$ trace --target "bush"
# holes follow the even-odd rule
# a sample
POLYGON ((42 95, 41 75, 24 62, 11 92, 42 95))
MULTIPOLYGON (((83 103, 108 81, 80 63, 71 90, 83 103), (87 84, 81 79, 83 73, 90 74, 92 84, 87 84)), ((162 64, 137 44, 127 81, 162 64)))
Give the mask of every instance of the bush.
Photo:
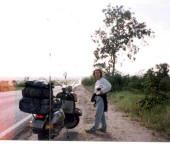
POLYGON ((136 76, 132 76, 130 77, 129 75, 123 76, 119 75, 121 74, 116 74, 113 76, 112 76, 108 74, 105 75, 107 76, 105 76, 108 81, 112 84, 112 91, 119 91, 125 89, 129 90, 132 89, 138 89, 142 90, 143 88, 143 78, 141 77, 136 76))
POLYGON ((122 76, 120 74, 116 74, 113 76, 112 76, 108 74, 106 74, 105 77, 111 84, 112 86, 112 91, 117 91, 122 90, 123 85, 122 76))
POLYGON ((143 89, 143 78, 141 77, 135 76, 133 76, 129 78, 129 80, 128 87, 136 89, 143 89))
POLYGON ((16 83, 16 87, 24 87, 25 85, 25 81, 21 81, 16 83))
POLYGON ((141 109, 145 109, 150 110, 154 107, 158 105, 161 105, 162 103, 162 105, 166 103, 167 103, 168 99, 168 96, 164 93, 160 93, 162 92, 158 93, 157 95, 153 96, 144 96, 146 97, 142 99, 138 102, 137 102, 139 105, 141 109))
POLYGON ((169 82, 170 82, 168 74, 169 70, 168 69, 168 65, 166 64, 159 64, 161 65, 156 65, 156 69, 154 72, 154 68, 149 69, 144 76, 144 86, 145 94, 146 94, 145 98, 140 101, 139 104, 141 108, 145 108, 150 110, 151 109, 157 105, 162 104, 164 104, 168 99, 168 97, 166 93, 162 91, 168 90, 168 88, 170 84, 169 82))
POLYGON ((122 76, 122 79, 123 87, 128 87, 128 82, 129 84, 130 79, 129 75, 125 75, 127 76, 122 76))
POLYGON ((93 86, 95 84, 96 80, 95 78, 91 76, 92 77, 86 78, 85 77, 82 81, 82 84, 85 86, 93 86))
POLYGON ((160 85, 159 83, 160 90, 165 91, 170 91, 170 77, 166 77, 162 79, 161 78, 160 85))

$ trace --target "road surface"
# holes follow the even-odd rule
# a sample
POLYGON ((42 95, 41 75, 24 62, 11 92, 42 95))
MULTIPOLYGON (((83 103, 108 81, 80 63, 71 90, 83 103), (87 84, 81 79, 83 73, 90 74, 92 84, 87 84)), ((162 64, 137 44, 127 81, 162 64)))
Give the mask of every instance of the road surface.
MULTIPOLYGON (((21 98, 21 91, 10 91, 8 92, 0 92, 0 125, 1 123, 0 128, 0 134, 17 123, 24 118, 30 114, 25 113, 20 111, 18 105, 19 101, 21 98)), ((12 131, 12 133, 15 133, 15 131, 12 131)), ((8 139, 10 139, 10 137, 5 138, 8 139)))

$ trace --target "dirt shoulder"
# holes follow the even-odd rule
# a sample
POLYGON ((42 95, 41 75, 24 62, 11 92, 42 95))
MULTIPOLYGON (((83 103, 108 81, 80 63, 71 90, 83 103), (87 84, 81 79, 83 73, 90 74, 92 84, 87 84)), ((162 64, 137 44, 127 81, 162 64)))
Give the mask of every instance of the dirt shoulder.
MULTIPOLYGON (((74 91, 77 95, 78 100, 77 105, 77 107, 81 109, 83 113, 83 114, 80 118, 80 122, 78 126, 74 129, 68 130, 68 134, 65 129, 63 129, 59 136, 54 139, 60 141, 129 141, 152 142, 161 141, 165 142, 169 141, 159 134, 153 131, 141 126, 138 122, 134 121, 132 121, 129 117, 125 117, 125 114, 121 112, 116 111, 114 105, 109 104, 108 112, 105 113, 106 117, 107 125, 107 133, 103 133, 98 131, 97 132, 96 134, 89 134, 85 132, 85 130, 90 128, 93 126, 95 117, 95 109, 90 101, 91 95, 91 93, 82 86, 77 86, 74 91)), ((27 138, 29 139, 27 140, 37 140, 37 136, 33 134, 27 138)))

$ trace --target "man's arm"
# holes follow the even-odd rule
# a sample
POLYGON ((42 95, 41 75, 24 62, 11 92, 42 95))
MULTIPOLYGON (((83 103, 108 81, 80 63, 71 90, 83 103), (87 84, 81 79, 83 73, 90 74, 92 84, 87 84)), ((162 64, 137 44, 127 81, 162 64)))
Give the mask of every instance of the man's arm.
POLYGON ((102 80, 103 87, 101 89, 102 93, 106 93, 110 91, 112 86, 111 86, 110 82, 105 79, 102 80))

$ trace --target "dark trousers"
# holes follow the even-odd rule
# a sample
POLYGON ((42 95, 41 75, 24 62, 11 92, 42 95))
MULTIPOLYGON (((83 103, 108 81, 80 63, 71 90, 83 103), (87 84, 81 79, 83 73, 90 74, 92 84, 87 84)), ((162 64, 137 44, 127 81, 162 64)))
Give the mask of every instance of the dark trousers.
MULTIPOLYGON (((108 108, 108 106, 107 95, 105 94, 101 94, 103 95, 99 95, 102 97, 104 104, 104 112, 107 112, 108 108)), ((95 93, 92 95, 91 102, 95 102, 96 103, 95 97, 97 96, 95 93)))

